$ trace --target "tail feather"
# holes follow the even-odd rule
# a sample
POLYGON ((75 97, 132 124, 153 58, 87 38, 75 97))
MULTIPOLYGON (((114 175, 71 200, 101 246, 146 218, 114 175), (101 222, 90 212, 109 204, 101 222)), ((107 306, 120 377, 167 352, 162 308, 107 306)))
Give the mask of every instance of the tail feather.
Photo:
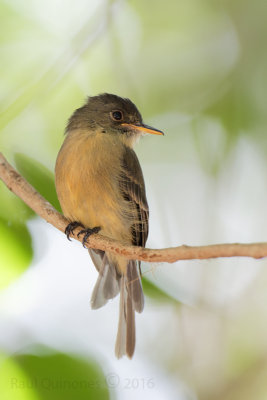
POLYGON ((142 312, 144 305, 144 299, 140 275, 139 268, 135 260, 128 261, 126 275, 119 275, 114 264, 109 261, 106 254, 90 252, 97 269, 100 272, 92 294, 91 301, 91 306, 93 310, 101 307, 106 304, 108 300, 114 297, 120 292, 120 305, 118 329, 115 348, 115 355, 119 358, 126 354, 129 358, 132 358, 134 352, 136 339, 135 334, 135 311, 142 312))
POLYGON ((97 309, 105 305, 109 299, 114 298, 119 292, 120 286, 119 282, 120 278, 118 275, 114 266, 109 264, 105 254, 102 261, 102 267, 100 268, 98 278, 93 291, 91 299, 91 305, 92 309, 97 309))
POLYGON ((105 252, 100 250, 92 249, 88 249, 88 251, 97 271, 100 272, 103 265, 103 259, 105 255, 105 252))
POLYGON ((142 287, 141 279, 139 269, 136 264, 136 260, 132 260, 128 262, 127 273, 127 281, 133 302, 135 311, 136 311, 140 313, 143 311, 144 305, 144 297, 142 287))
POLYGON ((135 339, 136 341, 135 334, 135 311, 134 311, 132 298, 129 292, 128 293, 127 297, 126 310, 126 353, 129 358, 132 358, 134 352, 135 346, 135 339))
POLYGON ((144 299, 141 282, 139 271, 135 261, 132 260, 128 262, 127 269, 127 274, 121 278, 120 286, 120 309, 118 330, 116 342, 115 353, 118 358, 120 358, 126 354, 130 358, 132 358, 134 352, 136 339, 135 334, 135 311, 142 312, 144 304, 144 299))
POLYGON ((121 286, 120 293, 120 307, 119 318, 118 329, 115 347, 115 354, 117 358, 120 358, 125 354, 126 350, 126 335, 127 329, 126 320, 125 299, 127 296, 126 288, 125 283, 125 278, 123 275, 120 282, 121 286))

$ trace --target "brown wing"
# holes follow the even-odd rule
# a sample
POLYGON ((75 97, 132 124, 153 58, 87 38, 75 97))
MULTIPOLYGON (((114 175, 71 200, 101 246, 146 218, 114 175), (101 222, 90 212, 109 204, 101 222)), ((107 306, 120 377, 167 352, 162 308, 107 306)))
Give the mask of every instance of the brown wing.
POLYGON ((132 226, 132 241, 133 245, 145 247, 148 235, 149 223, 148 225, 149 215, 149 209, 146 197, 144 180, 141 168, 137 157, 134 151, 125 145, 125 149, 122 160, 122 173, 120 183, 120 185, 124 199, 130 202, 132 207, 136 209, 138 217, 132 226))

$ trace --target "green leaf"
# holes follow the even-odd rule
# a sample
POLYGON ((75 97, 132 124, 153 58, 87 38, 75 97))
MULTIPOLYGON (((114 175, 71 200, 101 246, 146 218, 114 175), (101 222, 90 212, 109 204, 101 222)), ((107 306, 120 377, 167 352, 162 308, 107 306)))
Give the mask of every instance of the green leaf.
POLYGON ((33 252, 31 238, 30 234, 26 226, 22 224, 17 224, 13 222, 9 222, 1 218, 0 219, 0 238, 1 236, 0 245, 0 290, 8 285, 22 273, 23 273, 30 263, 33 256, 33 252))
POLYGON ((36 391, 36 389, 32 384, 27 387, 18 387, 19 383, 30 382, 30 378, 25 372, 13 358, 7 358, 3 355, 0 354, 0 398, 4 400, 36 400, 40 399, 36 391))
POLYGON ((6 400, 21 399, 64 400, 70 400, 77 399, 82 400, 99 399, 104 400, 110 398, 104 374, 97 363, 93 361, 88 362, 62 353, 52 353, 48 354, 46 349, 46 354, 40 355, 18 355, 3 362, 0 368, 0 398, 6 400))
POLYGON ((34 215, 34 212, 19 198, 10 191, 1 180, 0 182, 0 197, 1 201, 0 214, 0 218, 9 222, 17 224, 22 224, 34 215))
POLYGON ((146 278, 143 275, 142 280, 142 284, 144 291, 145 295, 146 295, 152 299, 157 301, 160 302, 167 302, 171 303, 180 304, 180 302, 176 299, 168 294, 157 286, 150 280, 146 278))
POLYGON ((39 162, 24 154, 16 153, 14 157, 15 159, 16 166, 21 175, 39 192, 42 196, 54 206, 54 208, 61 212, 61 208, 57 197, 54 180, 54 176, 52 172, 39 162))
POLYGON ((228 92, 214 104, 205 110, 206 114, 220 118, 228 133, 230 140, 234 140, 241 133, 253 130, 253 129, 260 117, 259 113, 251 97, 251 89, 247 87, 244 82, 238 82, 236 81, 228 92))

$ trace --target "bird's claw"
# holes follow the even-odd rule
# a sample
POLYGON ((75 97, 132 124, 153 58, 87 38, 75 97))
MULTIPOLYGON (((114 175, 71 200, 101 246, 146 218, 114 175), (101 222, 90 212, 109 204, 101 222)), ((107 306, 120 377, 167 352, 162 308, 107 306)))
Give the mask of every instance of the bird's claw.
POLYGON ((85 227, 80 223, 76 221, 74 221, 70 223, 66 226, 65 231, 65 233, 67 237, 67 239, 71 241, 70 236, 69 238, 70 234, 74 234, 74 229, 78 227, 79 226, 83 228, 85 227))
POLYGON ((87 248, 86 247, 85 245, 88 238, 89 237, 93 234, 97 234, 101 229, 101 227, 95 227, 93 228, 89 228, 81 230, 77 235, 78 238, 81 234, 84 234, 83 240, 82 241, 83 247, 87 248))

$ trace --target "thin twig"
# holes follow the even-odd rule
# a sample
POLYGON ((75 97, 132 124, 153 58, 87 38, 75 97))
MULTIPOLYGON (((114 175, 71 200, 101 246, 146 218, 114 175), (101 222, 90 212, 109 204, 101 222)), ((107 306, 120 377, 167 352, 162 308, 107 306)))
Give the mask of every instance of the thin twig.
MULTIPOLYGON (((86 246, 89 248, 98 249, 122 255, 129 259, 134 259, 149 262, 165 262, 172 263, 179 260, 200 259, 207 259, 223 257, 233 257, 237 256, 248 257, 259 259, 267 256, 267 243, 236 244, 219 244, 204 246, 190 246, 184 245, 175 247, 160 249, 147 249, 140 247, 126 245, 122 243, 98 234, 94 234, 87 239, 86 246)), ((19 197, 37 214, 58 229, 63 232, 70 221, 54 209, 51 204, 44 199, 7 161, 4 156, 0 152, 0 178, 12 192, 19 197)), ((69 235, 82 243, 82 237, 77 237, 80 228, 76 228, 73 235, 69 235)))

